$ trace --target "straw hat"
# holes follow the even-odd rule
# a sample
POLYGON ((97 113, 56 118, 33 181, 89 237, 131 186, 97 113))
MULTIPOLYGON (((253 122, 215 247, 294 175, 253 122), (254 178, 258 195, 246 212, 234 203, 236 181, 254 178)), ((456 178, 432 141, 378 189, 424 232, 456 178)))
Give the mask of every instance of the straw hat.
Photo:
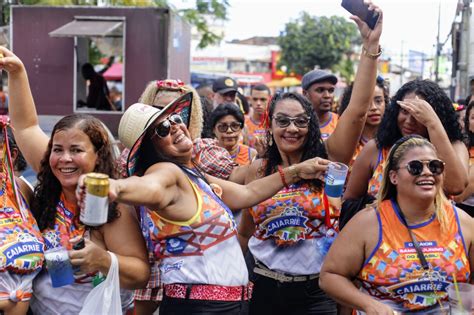
POLYGON ((123 145, 131 150, 127 159, 127 171, 130 177, 135 173, 135 164, 139 157, 141 144, 146 134, 148 129, 155 121, 161 117, 168 116, 173 113, 178 113, 182 118, 187 127, 189 126, 190 116, 193 99, 192 93, 191 92, 181 96, 166 106, 162 109, 158 109, 152 106, 139 103, 133 104, 126 110, 121 119, 118 130, 119 138, 123 145))

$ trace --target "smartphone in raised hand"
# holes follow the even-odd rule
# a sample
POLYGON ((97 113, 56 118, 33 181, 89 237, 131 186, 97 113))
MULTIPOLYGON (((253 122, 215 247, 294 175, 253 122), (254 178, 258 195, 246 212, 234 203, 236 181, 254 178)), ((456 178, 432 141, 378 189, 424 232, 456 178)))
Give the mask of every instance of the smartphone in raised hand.
POLYGON ((347 11, 363 20, 371 29, 374 29, 378 19, 379 15, 377 12, 368 9, 368 5, 364 3, 364 0, 343 0, 341 4, 347 11))

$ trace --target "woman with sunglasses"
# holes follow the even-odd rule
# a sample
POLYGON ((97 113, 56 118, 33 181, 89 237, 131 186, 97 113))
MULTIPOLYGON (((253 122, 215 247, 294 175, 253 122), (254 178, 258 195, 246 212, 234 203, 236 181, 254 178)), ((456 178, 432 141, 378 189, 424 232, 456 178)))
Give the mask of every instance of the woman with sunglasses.
MULTIPOLYGON (((250 309, 250 314, 333 314, 337 312, 336 303, 319 288, 317 281, 322 263, 329 247, 336 235, 340 205, 340 198, 328 198, 324 192, 324 176, 313 180, 301 181, 292 185, 288 184, 271 198, 264 201, 248 210, 243 211, 239 229, 239 239, 244 252, 249 250, 255 259, 254 274, 251 279, 254 284, 254 289, 250 309)), ((356 76, 352 98, 346 111, 339 121, 335 131, 323 143, 317 117, 309 100, 301 94, 295 93, 275 94, 268 107, 267 151, 262 159, 254 161, 251 165, 246 178, 246 183, 278 172, 283 168, 316 157, 347 163, 351 159, 365 121, 365 115, 369 106, 376 77, 377 57, 370 53, 379 51, 379 40, 382 29, 382 11, 371 3, 370 9, 379 12, 379 19, 373 31, 366 24, 356 17, 352 17, 358 26, 366 53, 362 53, 356 76)))
POLYGON ((358 213, 341 232, 331 247, 322 268, 320 280, 321 287, 336 300, 345 305, 368 314, 386 314, 419 312, 423 314, 448 314, 446 286, 454 282, 469 282, 473 280, 471 270, 474 265, 474 221, 464 211, 453 206, 443 193, 443 182, 445 178, 445 163, 440 160, 434 145, 420 136, 406 136, 397 141, 390 151, 384 168, 383 177, 376 203, 358 213))
POLYGON ((134 104, 126 110, 119 124, 119 137, 123 144, 132 143, 127 163, 128 179, 110 180, 110 201, 117 201, 145 207, 149 215, 141 222, 143 231, 150 234, 150 245, 156 258, 160 260, 161 281, 164 285, 164 294, 159 314, 187 314, 211 312, 225 314, 244 314, 248 298, 248 275, 243 256, 238 244, 236 227, 229 209, 239 209, 251 206, 273 195, 286 183, 292 183, 301 179, 310 179, 322 176, 327 167, 328 161, 318 158, 308 160, 244 186, 203 174, 192 160, 192 142, 187 128, 192 97, 186 94, 161 110, 142 104, 134 104))
POLYGON ((387 107, 375 139, 370 141, 366 144, 353 165, 351 173, 343 199, 353 199, 360 198, 367 194, 375 196, 379 188, 382 177, 383 165, 386 160, 390 147, 399 139, 404 136, 415 134, 425 137, 433 143, 440 157, 446 164, 446 177, 443 183, 443 189, 447 195, 456 195, 461 193, 467 185, 468 155, 466 147, 462 141, 462 135, 452 103, 444 91, 434 82, 427 80, 414 80, 403 85, 391 100, 391 104, 387 107))
POLYGON ((244 126, 244 115, 234 103, 225 103, 218 106, 211 114, 210 120, 211 122, 211 127, 219 145, 227 150, 235 162, 239 165, 248 165, 257 156, 257 151, 247 145, 239 144, 239 140, 244 126))
MULTIPOLYGON (((120 284, 122 289, 134 289, 144 287, 148 281, 150 270, 147 259, 146 248, 132 208, 123 204, 110 203, 107 223, 97 228, 88 228, 80 222, 75 192, 80 175, 92 172, 106 173, 112 179, 115 175, 110 141, 101 121, 92 116, 80 114, 65 116, 55 124, 50 138, 40 128, 32 95, 29 86, 26 70, 20 59, 4 47, 0 47, 0 51, 5 57, 0 59, 0 69, 5 69, 8 73, 10 97, 10 106, 9 111, 17 144, 27 161, 38 174, 38 181, 31 207, 45 241, 45 250, 62 246, 68 249, 71 264, 79 269, 75 282, 71 285, 53 289, 48 269, 44 269, 34 280, 31 307, 35 314, 78 314, 82 309, 85 299, 93 288, 93 282, 100 281, 100 274, 106 275, 111 265, 111 258, 108 251, 114 252, 118 259, 120 274, 120 284), (71 248, 84 237, 85 247, 76 251, 71 248)), ((124 311, 130 308, 133 304, 131 292, 122 293, 122 307, 124 311)))

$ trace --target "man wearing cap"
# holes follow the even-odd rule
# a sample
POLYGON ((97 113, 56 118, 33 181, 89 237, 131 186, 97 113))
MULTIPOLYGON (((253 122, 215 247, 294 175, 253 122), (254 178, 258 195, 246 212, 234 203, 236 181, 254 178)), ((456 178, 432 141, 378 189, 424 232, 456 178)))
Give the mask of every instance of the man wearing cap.
POLYGON ((337 114, 330 112, 334 101, 334 96, 335 86, 338 80, 336 76, 328 72, 318 69, 309 72, 304 75, 302 81, 303 94, 309 99, 313 106, 313 108, 319 120, 321 135, 322 139, 325 141, 334 130, 337 124, 339 118, 337 114))
POLYGON ((236 96, 238 88, 237 82, 233 79, 229 77, 221 77, 214 81, 212 88, 214 93, 213 106, 214 110, 219 104, 226 102, 235 103, 236 99, 236 96))

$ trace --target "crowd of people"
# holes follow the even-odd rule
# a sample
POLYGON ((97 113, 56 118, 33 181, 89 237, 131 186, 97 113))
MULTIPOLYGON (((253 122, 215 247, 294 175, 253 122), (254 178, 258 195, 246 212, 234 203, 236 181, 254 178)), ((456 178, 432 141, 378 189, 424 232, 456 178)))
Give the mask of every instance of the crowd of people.
POLYGON ((0 238, 0 314, 79 314, 90 292, 112 268, 112 252, 118 259, 122 314, 191 314, 347 314, 446 313, 449 283, 474 282, 471 271, 474 262, 474 101, 466 105, 463 129, 452 101, 435 82, 420 79, 406 83, 391 97, 383 79, 376 74, 383 23, 383 13, 375 4, 368 7, 378 13, 378 21, 373 29, 356 16, 351 17, 359 29, 363 47, 355 78, 340 99, 338 112, 333 112, 335 87, 339 79, 332 73, 318 69, 307 72, 302 79, 302 92, 274 93, 264 84, 253 85, 248 98, 242 98, 236 80, 224 76, 199 92, 175 77, 148 83, 137 103, 126 107, 117 132, 124 149, 118 158, 111 150, 112 139, 100 119, 84 114, 67 115, 57 122, 50 136, 41 130, 24 65, 14 53, 0 46, 0 68, 8 73, 9 117, 0 116, 2 138, 0 238), (86 188, 85 176, 93 172, 109 176, 108 221, 99 227, 89 227, 79 220, 86 188), (64 247, 75 271, 73 284, 55 288, 44 260, 45 250, 64 247), (327 167, 334 162, 347 164, 350 169, 342 197, 328 197, 325 191, 327 167), (25 161, 39 174, 34 190, 14 174, 26 166, 25 161))

